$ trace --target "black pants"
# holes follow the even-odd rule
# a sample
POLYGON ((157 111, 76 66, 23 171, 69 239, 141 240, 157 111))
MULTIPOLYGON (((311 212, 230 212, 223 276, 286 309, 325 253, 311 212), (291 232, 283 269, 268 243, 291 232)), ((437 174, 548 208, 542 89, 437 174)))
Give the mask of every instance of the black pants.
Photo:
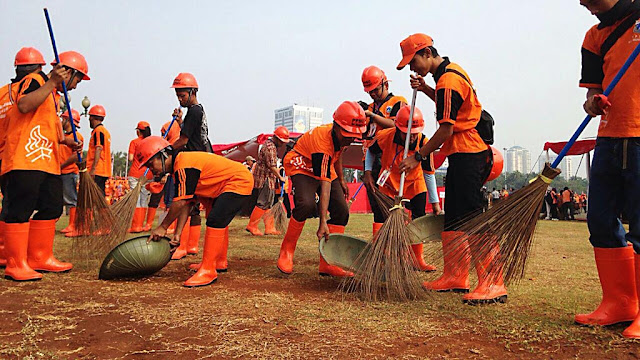
POLYGON ((453 154, 448 156, 449 164, 446 177, 445 196, 445 231, 452 231, 457 229, 461 224, 461 220, 476 213, 481 213, 483 205, 483 197, 480 191, 491 169, 491 152, 488 150, 478 153, 459 153, 453 154))
MULTIPOLYGON (((0 194, 1 192, 3 196, 2 203, 2 208, 5 208, 6 206, 6 195, 5 178, 4 176, 0 176, 0 194)), ((0 212, 0 221, 4 221, 4 213, 0 212)), ((1 167, 1 159, 0 161, 0 169, 1 167)))
MULTIPOLYGON (((316 203, 316 193, 320 197, 321 189, 321 181, 302 174, 298 174, 291 177, 293 187, 294 201, 294 208, 292 211, 292 217, 297 221, 301 222, 313 217, 318 211, 318 207, 316 203)), ((330 215, 330 220, 328 220, 328 224, 344 226, 348 223, 349 215, 349 211, 340 182, 337 179, 331 182, 331 189, 328 207, 330 215)))
POLYGON ((284 193, 283 194, 283 203, 285 207, 287 214, 287 218, 291 218, 292 214, 292 210, 290 201, 289 196, 286 192, 284 193))
MULTIPOLYGON (((368 200, 372 211, 374 215, 374 223, 382 223, 386 220, 378 204, 372 196, 368 196, 368 200)), ((375 183, 378 179, 381 171, 381 154, 377 154, 376 153, 371 173, 374 183, 373 187, 374 185, 377 189, 377 185, 375 183)))
POLYGON ((40 171, 32 170, 14 170, 7 173, 3 176, 4 186, 4 205, 2 211, 2 217, 6 223, 27 223, 35 210, 38 212, 33 216, 33 220, 50 220, 59 218, 63 210, 62 181, 59 175, 55 175, 40 171))
POLYGON ((102 191, 103 196, 106 196, 105 188, 106 186, 106 181, 109 179, 106 177, 95 175, 94 180, 99 189, 102 191))
POLYGON ((190 226, 199 226, 201 225, 200 206, 200 202, 196 202, 192 204, 192 207, 190 211, 190 226))
POLYGON ((163 197, 163 195, 164 191, 163 191, 159 193, 153 193, 151 194, 148 206, 150 208, 158 208, 160 202, 163 197))
POLYGON ((213 200, 212 208, 207 218, 206 225, 213 228, 222 229, 226 228, 249 199, 251 195, 241 195, 229 192, 225 192, 213 200))

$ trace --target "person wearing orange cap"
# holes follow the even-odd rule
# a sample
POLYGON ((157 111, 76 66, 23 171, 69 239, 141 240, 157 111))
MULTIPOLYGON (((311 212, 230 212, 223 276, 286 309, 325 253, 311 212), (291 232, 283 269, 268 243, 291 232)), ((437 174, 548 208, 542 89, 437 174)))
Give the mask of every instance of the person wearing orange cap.
MULTIPOLYGON (((9 110, 15 103, 19 88, 16 86, 23 78, 32 73, 38 73, 42 71, 42 66, 46 64, 42 55, 37 49, 30 47, 22 47, 15 56, 14 63, 16 76, 12 79, 10 83, 0 88, 0 168, 1 166, 2 156, 5 143, 5 137, 7 132, 6 125, 7 124, 6 117, 9 110)), ((0 266, 5 266, 6 262, 4 255, 4 219, 0 212, 0 266)), ((0 175, 0 192, 5 193, 5 188, 0 175)), ((3 195, 2 203, 2 207, 5 207, 5 198, 3 195)))
MULTIPOLYGON (((137 184, 139 180, 144 174, 144 170, 139 165, 135 156, 137 146, 145 138, 151 136, 151 129, 149 123, 145 121, 139 121, 135 129, 137 137, 130 142, 128 153, 128 160, 131 164, 128 173, 128 181, 130 188, 134 188, 137 184)), ((150 192, 144 187, 142 187, 136 206, 133 217, 131 227, 128 231, 131 233, 138 233, 144 231, 144 224, 147 214, 147 205, 148 207, 150 192)), ((154 211, 150 210, 155 216, 155 208, 154 211)), ((151 217, 151 222, 153 221, 153 217, 151 217)))
POLYGON ((72 264, 58 261, 53 255, 53 243, 55 232, 55 223, 62 213, 63 205, 59 144, 69 145, 73 151, 80 151, 83 145, 64 136, 58 113, 58 107, 63 80, 69 91, 74 90, 81 80, 89 80, 87 62, 81 54, 73 51, 59 53, 60 64, 53 64, 54 68, 48 76, 42 72, 28 74, 20 83, 15 105, 10 108, 5 119, 7 132, 13 135, 6 137, 1 168, 7 190, 5 195, 6 205, 2 210, 5 223, 5 254, 7 261, 5 277, 18 281, 35 280, 41 279, 42 275, 36 271, 61 272, 71 270, 72 264))
POLYGON ((289 130, 284 126, 280 126, 274 130, 274 135, 265 141, 262 145, 258 154, 258 158, 253 171, 254 181, 254 189, 253 191, 257 198, 257 202, 251 214, 246 230, 255 236, 270 235, 280 235, 280 232, 276 230, 273 216, 270 210, 273 205, 276 193, 277 181, 284 182, 284 177, 280 175, 278 164, 278 157, 277 152, 280 147, 289 142, 289 130), (264 234, 258 229, 259 221, 264 217, 265 230, 264 234))
MULTIPOLYGON (((491 171, 492 152, 476 129, 482 113, 482 108, 469 76, 460 66, 439 55, 433 44, 432 38, 424 34, 413 34, 400 43, 403 57, 397 68, 400 70, 407 65, 419 75, 411 76, 411 85, 435 101, 436 107, 436 116, 439 126, 432 138, 411 157, 406 158, 400 166, 400 171, 407 171, 416 167, 441 146, 441 152, 448 156, 449 166, 447 171, 445 193, 445 230, 442 234, 442 242, 444 257, 444 273, 439 279, 422 284, 427 290, 468 292, 469 288, 470 251, 474 252, 463 239, 464 234, 457 231, 461 220, 471 215, 482 211, 483 201, 481 190, 484 183, 491 171), (432 74, 436 83, 435 90, 426 84, 423 75, 432 74)), ((462 298, 468 304, 504 301, 508 295, 500 273, 489 273, 487 270, 492 263, 498 249, 497 241, 495 247, 496 251, 482 258, 474 257, 479 282, 476 288, 462 298)))
MULTIPOLYGON (((293 271, 293 258, 296 246, 306 220, 318 212, 320 220, 316 234, 319 240, 323 237, 327 239, 330 233, 344 233, 349 217, 349 210, 346 200, 348 189, 343 176, 341 155, 344 149, 357 139, 361 139, 367 127, 367 118, 363 109, 356 101, 344 101, 333 114, 334 123, 319 126, 303 134, 297 141, 292 150, 288 152, 283 161, 286 175, 291 178, 294 196, 294 207, 285 236, 281 245, 277 266, 282 273, 290 275, 293 271), (316 204, 316 194, 319 198, 319 204, 316 204), (327 219, 328 212, 332 216, 327 219)), ((342 277, 353 276, 353 273, 344 270, 337 266, 331 265, 320 254, 319 263, 319 274, 342 277)))
MULTIPOLYGON (((408 130, 408 124, 411 110, 409 105, 405 105, 398 111, 394 122, 396 127, 379 131, 367 151, 365 165, 364 183, 370 188, 379 191, 392 198, 398 195, 401 173, 399 168, 404 152, 404 146, 408 130), (380 156, 382 173, 377 182, 378 187, 375 186, 372 174, 373 163, 376 155, 380 156)), ((411 215, 413 219, 426 215, 427 189, 423 171, 431 171, 433 166, 432 154, 421 162, 422 167, 416 167, 406 172, 403 197, 410 200, 411 215)), ((428 139, 422 134, 425 123, 421 111, 415 107, 413 119, 408 157, 413 156, 418 149, 425 144, 428 139)), ((412 248, 415 267, 421 271, 436 271, 435 267, 426 263, 423 258, 423 244, 412 244, 412 248)), ((374 239, 383 223, 374 223, 374 239)), ((380 214, 374 214, 374 222, 376 217, 384 220, 384 215, 380 209, 376 208, 380 214)))
POLYGON ((106 197, 105 189, 107 180, 111 177, 112 166, 111 151, 111 137, 109 131, 104 127, 103 122, 106 116, 106 109, 101 105, 95 105, 88 111, 90 126, 92 131, 87 154, 87 166, 89 170, 89 174, 93 177, 95 182, 101 190, 106 197))
MULTIPOLYGON (((69 217, 68 226, 59 231, 69 237, 75 237, 80 235, 74 226, 76 216, 77 196, 77 187, 79 176, 79 169, 77 163, 78 159, 77 152, 67 145, 60 146, 61 175, 63 190, 63 204, 69 207, 69 217)), ((68 111, 62 112, 62 125, 65 137, 73 139, 72 126, 68 116, 68 111)), ((72 108, 73 121, 76 129, 80 129, 80 113, 72 108)), ((79 141, 83 142, 84 140, 81 134, 76 132, 79 141)))
POLYGON ((175 181, 174 190, 176 195, 167 215, 160 225, 151 231, 150 240, 157 240, 166 235, 167 229, 173 221, 178 220, 173 245, 178 245, 187 239, 182 239, 182 230, 186 223, 193 203, 197 198, 206 203, 208 209, 203 256, 197 272, 183 284, 187 287, 207 286, 217 280, 217 269, 226 270, 228 245, 228 225, 249 199, 253 186, 253 177, 242 164, 212 153, 200 152, 175 152, 167 141, 157 136, 151 136, 140 142, 136 155, 141 166, 150 168, 156 178, 168 173, 172 174, 175 181))

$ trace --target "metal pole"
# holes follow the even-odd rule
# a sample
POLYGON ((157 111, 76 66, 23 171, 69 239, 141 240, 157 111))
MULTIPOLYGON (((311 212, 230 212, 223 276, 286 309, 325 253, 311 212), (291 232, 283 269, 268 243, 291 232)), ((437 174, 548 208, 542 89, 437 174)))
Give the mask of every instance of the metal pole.
POLYGON ((590 179, 591 160, 591 158, 590 151, 586 153, 586 169, 587 179, 587 183, 589 183, 590 179))

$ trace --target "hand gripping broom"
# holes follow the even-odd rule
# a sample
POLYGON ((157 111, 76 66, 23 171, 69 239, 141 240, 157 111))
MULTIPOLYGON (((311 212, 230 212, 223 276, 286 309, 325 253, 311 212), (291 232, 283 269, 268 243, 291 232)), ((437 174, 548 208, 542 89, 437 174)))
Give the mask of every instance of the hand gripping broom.
MULTIPOLYGON (((407 228, 407 216, 403 206, 402 201, 405 179, 406 174, 402 173, 397 197, 388 218, 383 224, 376 238, 361 254, 362 261, 358 260, 359 264, 354 277, 344 279, 341 288, 349 292, 356 292, 364 301, 378 301, 384 299, 394 301, 405 301, 423 298, 425 293, 421 286, 420 280, 413 268, 414 261, 412 257, 410 238, 407 228)), ((408 154, 414 112, 417 94, 417 90, 414 89, 403 157, 404 160, 408 154)))
MULTIPOLYGON (((547 163, 542 173, 529 184, 498 203, 488 211, 476 216, 471 215, 459 222, 456 230, 462 233, 454 239, 455 244, 452 256, 464 256, 459 253, 465 251, 464 243, 468 242, 474 261, 481 259, 494 258, 488 269, 490 275, 496 277, 502 276, 506 283, 516 282, 523 278, 527 261, 531 250, 534 232, 547 187, 560 172, 557 167, 591 120, 590 114, 583 121, 552 164, 547 163)), ((638 44, 612 81, 605 90, 603 94, 608 96, 640 53, 640 44, 638 44)))

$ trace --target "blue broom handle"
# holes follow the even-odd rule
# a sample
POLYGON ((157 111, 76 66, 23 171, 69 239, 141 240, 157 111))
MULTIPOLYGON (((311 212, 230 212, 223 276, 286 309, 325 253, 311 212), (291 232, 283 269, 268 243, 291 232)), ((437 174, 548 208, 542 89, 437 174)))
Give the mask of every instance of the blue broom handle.
MULTIPOLYGON (((639 43, 616 75, 612 81, 605 90, 603 94, 608 97, 609 95, 635 60, 640 53, 640 45, 639 43)), ((571 138, 563 148, 551 166, 556 169, 562 160, 586 127, 592 118, 593 117, 588 114, 571 138)))
MULTIPOLYGON (((167 136, 177 117, 177 115, 174 115, 164 135, 161 136, 163 137, 161 138, 166 139, 167 136)), ((150 169, 148 168, 147 168, 144 173, 143 177, 146 177, 150 169)))
POLYGON ((354 194, 351 199, 351 201, 355 201, 356 198, 359 192, 360 192, 364 185, 363 181, 359 186, 355 193, 354 194))
MULTIPOLYGON (((77 144, 79 142, 76 127, 74 122, 66 85, 63 80, 62 84, 65 102, 72 129, 72 132, 74 140, 77 144)), ((60 62, 52 26, 47 8, 44 8, 44 12, 51 40, 55 58, 58 65, 60 62)), ((78 162, 82 162, 82 156, 81 152, 77 152, 78 162)))

